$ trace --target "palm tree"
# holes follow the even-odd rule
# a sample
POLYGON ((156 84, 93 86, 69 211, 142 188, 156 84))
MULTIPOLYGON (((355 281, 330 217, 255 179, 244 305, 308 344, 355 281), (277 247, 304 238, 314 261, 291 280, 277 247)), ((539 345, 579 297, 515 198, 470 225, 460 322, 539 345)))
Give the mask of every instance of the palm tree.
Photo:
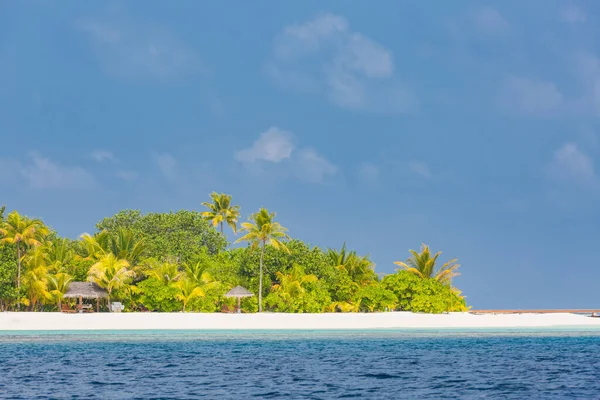
POLYGON ((336 268, 346 271, 353 282, 359 285, 366 285, 372 283, 376 278, 376 274, 374 271, 374 264, 370 261, 368 257, 359 257, 355 251, 347 251, 346 244, 345 242, 339 251, 335 249, 328 249, 327 254, 327 258, 330 265, 336 268))
POLYGON ((259 312, 262 312, 263 264, 265 248, 268 244, 276 249, 281 249, 289 253, 291 253, 282 240, 290 237, 285 232, 288 230, 282 226, 278 222, 274 222, 275 213, 270 213, 265 208, 261 208, 258 212, 251 215, 250 222, 246 222, 242 223, 242 231, 247 232, 244 236, 238 239, 236 243, 243 241, 250 243, 251 249, 261 248, 260 259, 259 286, 259 293, 258 298, 259 308, 259 312))
POLYGON ((124 259, 118 259, 114 254, 110 253, 103 257, 94 264, 91 267, 88 273, 88 277, 90 281, 94 282, 99 286, 103 288, 107 291, 107 301, 110 309, 110 298, 112 293, 128 284, 131 279, 135 276, 134 272, 128 269, 130 265, 128 261, 124 259))
POLYGON ((37 304, 51 298, 50 292, 48 288, 48 277, 49 273, 48 268, 48 260, 44 246, 37 246, 34 250, 23 257, 23 265, 26 267, 23 279, 23 283, 27 297, 27 301, 32 311, 35 310, 37 304))
POLYGON ((303 268, 297 265, 294 265, 287 274, 278 271, 276 274, 279 283, 272 286, 273 292, 278 292, 286 297, 291 298, 297 297, 302 295, 307 291, 303 284, 318 282, 318 277, 313 274, 306 274, 303 268))
POLYGON ((182 275, 177 264, 173 262, 169 261, 162 262, 155 260, 149 260, 149 269, 145 271, 148 277, 152 277, 163 282, 166 286, 178 280, 182 275))
POLYGON ((145 250, 145 245, 143 239, 138 239, 132 230, 125 228, 118 228, 116 236, 107 231, 103 231, 93 236, 85 233, 81 236, 86 252, 86 259, 97 260, 111 253, 119 259, 125 259, 132 265, 136 265, 140 260, 145 250))
POLYGON ((60 239, 58 238, 52 241, 49 241, 43 246, 45 251, 49 268, 51 272, 56 273, 62 272, 66 265, 68 265, 74 257, 74 251, 69 245, 69 239, 60 239))
POLYGON ((182 310, 184 313, 186 310, 187 304, 192 300, 196 298, 205 296, 204 290, 193 281, 188 278, 184 278, 176 283, 175 287, 179 290, 176 296, 178 300, 182 301, 183 305, 182 310))
POLYGON ((421 249, 420 253, 410 249, 412 256, 405 262, 398 261, 393 263, 402 267, 406 270, 422 278, 431 278, 435 279, 441 283, 449 285, 451 284, 452 278, 459 275, 457 271, 460 265, 457 263, 457 259, 453 259, 445 263, 436 270, 436 262, 441 253, 441 251, 432 256, 429 247, 423 243, 421 249))
POLYGON ((53 301, 58 305, 58 311, 61 311, 61 305, 64 295, 67 291, 70 283, 72 282, 73 278, 72 276, 63 272, 48 276, 48 286, 49 292, 53 301))
POLYGON ((207 270, 208 269, 208 265, 199 261, 195 263, 185 263, 183 264, 185 271, 186 277, 196 283, 205 282, 212 280, 207 270))
POLYGON ((224 193, 219 194, 215 192, 210 194, 212 202, 204 202, 201 204, 210 210, 201 213, 202 217, 209 221, 211 221, 214 227, 220 226, 220 231, 223 235, 223 228, 225 222, 230 226, 234 233, 237 233, 237 223, 240 216, 240 207, 236 205, 234 206, 231 205, 231 196, 224 193))
POLYGON ((132 265, 137 265, 146 250, 146 246, 143 238, 138 238, 134 232, 130 229, 124 228, 118 228, 116 237, 113 237, 111 241, 111 250, 118 258, 127 260, 132 265))
POLYGON ((20 293, 21 283, 22 259, 28 248, 36 247, 41 245, 44 239, 49 234, 49 230, 40 219, 31 219, 21 215, 16 211, 12 211, 7 217, 0 227, 0 243, 15 245, 17 253, 17 289, 20 293))

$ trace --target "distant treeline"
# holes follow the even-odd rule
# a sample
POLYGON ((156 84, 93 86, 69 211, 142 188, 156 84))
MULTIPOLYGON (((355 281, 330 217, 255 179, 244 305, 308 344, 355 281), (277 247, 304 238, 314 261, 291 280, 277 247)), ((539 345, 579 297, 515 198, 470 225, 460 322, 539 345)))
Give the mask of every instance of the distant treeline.
POLYGON ((97 223, 93 234, 83 234, 78 240, 63 238, 38 219, 29 218, 14 211, 7 214, 3 206, 0 210, 0 310, 58 311, 65 300, 63 296, 72 281, 92 281, 106 290, 110 301, 118 301, 125 305, 125 311, 142 311, 173 312, 177 311, 214 312, 233 310, 236 300, 223 295, 238 284, 257 295, 242 300, 242 312, 270 311, 299 313, 314 312, 367 312, 401 310, 432 313, 467 310, 464 296, 451 284, 458 267, 455 259, 439 266, 438 254, 432 254, 426 245, 404 262, 397 262, 399 271, 379 279, 368 256, 361 256, 343 246, 339 249, 320 249, 288 236, 287 230, 275 221, 275 214, 263 209, 251 215, 248 221, 240 223, 240 208, 231 204, 230 195, 212 193, 210 202, 202 203, 208 210, 203 212, 189 211, 144 214, 134 210, 122 211, 97 223), (223 232, 226 227, 240 236, 237 242, 248 243, 245 247, 231 248, 223 232))

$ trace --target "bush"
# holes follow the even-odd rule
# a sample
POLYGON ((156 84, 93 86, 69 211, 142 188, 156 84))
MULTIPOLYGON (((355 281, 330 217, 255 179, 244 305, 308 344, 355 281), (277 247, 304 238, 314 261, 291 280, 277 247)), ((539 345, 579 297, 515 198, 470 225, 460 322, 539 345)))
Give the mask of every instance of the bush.
POLYGON ((430 313, 455 312, 461 312, 467 310, 465 299, 450 286, 442 284, 434 279, 426 278, 421 278, 407 271, 400 271, 394 274, 386 276, 381 283, 384 288, 393 292, 397 299, 396 310, 430 313))

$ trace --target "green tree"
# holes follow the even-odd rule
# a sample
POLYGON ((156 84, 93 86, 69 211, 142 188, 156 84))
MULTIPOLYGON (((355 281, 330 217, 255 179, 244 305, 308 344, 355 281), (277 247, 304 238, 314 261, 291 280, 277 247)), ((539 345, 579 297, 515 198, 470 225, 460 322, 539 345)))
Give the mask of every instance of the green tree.
POLYGON ((277 277, 278 283, 274 284, 271 292, 266 296, 265 301, 268 306, 280 312, 322 312, 325 307, 330 301, 327 291, 323 288, 317 276, 312 274, 306 274, 304 268, 298 265, 294 265, 287 273, 277 272, 277 277))
POLYGON ((438 281, 432 278, 422 278, 412 272, 401 270, 393 274, 387 276, 382 279, 381 284, 383 288, 393 292, 397 299, 396 305, 396 309, 406 311, 431 313, 454 312, 452 311, 461 312, 467 310, 465 299, 455 290, 449 286, 438 281))
POLYGON ((260 247, 259 276, 259 293, 258 298, 259 308, 259 312, 262 312, 263 273, 263 259, 266 246, 271 246, 276 249, 281 249, 289 253, 289 250, 282 240, 290 238, 285 232, 288 230, 282 226, 278 222, 274 222, 275 213, 270 213, 265 208, 261 208, 258 212, 251 215, 250 222, 246 222, 242 223, 242 230, 247 233, 235 242, 237 243, 243 241, 250 243, 250 247, 253 249, 260 247))
POLYGON ((7 217, 0 228, 0 242, 6 244, 11 244, 15 246, 17 254, 17 291, 20 292, 21 286, 22 259, 27 249, 41 245, 44 239, 49 234, 49 230, 40 219, 31 219, 21 215, 16 211, 12 211, 7 217))
POLYGON ((105 218, 95 226, 100 231, 106 231, 115 236, 119 228, 131 229, 137 237, 143 237, 145 247, 144 256, 150 258, 154 258, 159 260, 174 259, 179 263, 191 261, 205 247, 210 255, 217 254, 227 246, 227 240, 212 227, 209 222, 204 219, 199 212, 181 210, 176 212, 164 213, 152 213, 144 214, 136 210, 124 210, 109 218, 105 218))
POLYGON ((182 311, 185 312, 188 304, 191 300, 201 297, 205 296, 204 290, 197 283, 190 279, 186 277, 177 282, 175 286, 178 290, 176 297, 182 302, 182 311))
POLYGON ((150 310, 155 311, 172 312, 182 309, 178 297, 180 290, 177 286, 177 282, 184 276, 183 272, 179 270, 179 267, 173 260, 161 261, 154 259, 148 259, 144 268, 144 273, 148 277, 137 285, 141 290, 140 301, 144 306, 150 310))
POLYGON ((149 277, 137 285, 140 290, 140 296, 139 300, 142 305, 149 310, 153 311, 170 312, 181 310, 181 304, 177 297, 180 291, 175 285, 176 282, 168 283, 155 277, 149 277))
POLYGON ((457 271, 460 265, 456 263, 457 259, 453 259, 445 263, 436 269, 436 262, 441 253, 442 252, 438 252, 433 256, 428 246, 422 243, 421 252, 419 253, 413 250, 409 250, 412 255, 406 262, 397 261, 393 263, 402 267, 406 270, 422 278, 432 278, 444 284, 451 285, 452 278, 459 275, 457 271))
POLYGON ((356 300, 360 305, 359 307, 361 311, 368 311, 372 312, 377 311, 394 310, 397 300, 394 292, 385 288, 379 283, 377 283, 362 287, 359 291, 356 300))
POLYGON ((109 310, 111 310, 110 305, 112 293, 128 285, 131 280, 135 275, 135 273, 128 269, 130 265, 128 261, 124 259, 118 259, 114 254, 110 253, 101 258, 94 264, 93 264, 88 273, 90 281, 94 282, 99 286, 107 291, 107 301, 109 305, 109 310))
MULTIPOLYGON (((277 272, 287 273, 296 264, 303 266, 307 274, 315 274, 329 288, 334 280, 338 270, 328 265, 326 261, 325 255, 321 249, 315 246, 311 246, 297 239, 292 239, 285 243, 289 252, 279 250, 270 246, 266 246, 263 258, 264 272, 263 287, 271 287, 273 282, 277 280, 277 272)), ((237 279, 231 282, 234 286, 239 284, 256 293, 258 292, 259 276, 260 252, 254 250, 250 247, 229 250, 231 265, 227 265, 228 271, 225 267, 218 269, 218 274, 211 273, 219 277, 220 282, 225 280, 221 276, 229 276, 233 272, 237 279)), ((225 260, 221 262, 226 264, 228 259, 224 256, 225 260)))
POLYGON ((18 295, 16 288, 16 279, 17 271, 15 246, 0 243, 0 311, 8 310, 17 299, 18 295))
POLYGON ((234 233, 237 233, 237 225, 240 214, 240 207, 236 205, 235 206, 231 205, 231 196, 224 193, 219 193, 214 192, 210 194, 212 202, 204 202, 201 204, 210 210, 201 213, 202 217, 211 222, 214 227, 220 226, 220 231, 223 235, 223 227, 225 222, 232 229, 234 233))

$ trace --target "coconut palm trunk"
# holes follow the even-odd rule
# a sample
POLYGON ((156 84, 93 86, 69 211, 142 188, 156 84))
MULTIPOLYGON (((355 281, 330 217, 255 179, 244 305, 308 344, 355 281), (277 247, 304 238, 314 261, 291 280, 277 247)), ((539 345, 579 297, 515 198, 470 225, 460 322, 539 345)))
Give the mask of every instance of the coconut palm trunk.
POLYGON ((21 268, 22 270, 21 261, 21 254, 20 245, 21 244, 17 243, 17 262, 18 266, 17 277, 17 291, 19 298, 17 305, 19 312, 21 309, 20 298, 21 294, 20 290, 21 286, 21 268))
POLYGON ((263 240, 261 251, 259 269, 260 267, 259 276, 259 293, 258 300, 259 312, 262 312, 262 303, 263 281, 263 262, 265 247, 266 243, 263 240))

